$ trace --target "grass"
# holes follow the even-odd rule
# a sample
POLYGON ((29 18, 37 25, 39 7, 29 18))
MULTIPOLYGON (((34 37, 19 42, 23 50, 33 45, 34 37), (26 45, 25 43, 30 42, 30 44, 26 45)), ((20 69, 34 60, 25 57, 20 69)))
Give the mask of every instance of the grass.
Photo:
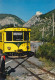
POLYGON ((40 57, 39 60, 43 62, 44 62, 44 63, 43 67, 49 69, 49 70, 53 68, 55 68, 55 62, 52 61, 45 58, 40 57))

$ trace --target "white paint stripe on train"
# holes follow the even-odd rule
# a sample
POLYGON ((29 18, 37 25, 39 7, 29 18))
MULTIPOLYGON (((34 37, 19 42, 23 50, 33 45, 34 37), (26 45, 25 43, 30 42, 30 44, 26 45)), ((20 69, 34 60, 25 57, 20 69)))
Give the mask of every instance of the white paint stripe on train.
POLYGON ((7 64, 13 61, 14 60, 11 60, 5 63, 6 64, 7 64))

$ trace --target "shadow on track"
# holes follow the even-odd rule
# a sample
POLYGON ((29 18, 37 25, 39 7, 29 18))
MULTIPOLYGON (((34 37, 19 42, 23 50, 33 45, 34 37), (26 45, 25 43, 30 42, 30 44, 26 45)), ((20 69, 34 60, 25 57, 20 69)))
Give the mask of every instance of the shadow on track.
POLYGON ((6 73, 3 73, 2 75, 1 70, 0 68, 0 80, 5 80, 6 78, 6 73))
MULTIPOLYGON (((17 62, 18 64, 16 67, 12 68, 10 66, 5 69, 11 68, 10 69, 7 73, 10 75, 11 72, 15 72, 15 69, 20 65, 23 67, 28 71, 35 77, 39 80, 44 80, 37 75, 39 74, 35 74, 23 66, 25 65, 21 64, 26 61, 28 58, 27 58, 20 63, 17 62)), ((15 59, 14 61, 16 61, 15 59)))
MULTIPOLYGON (((9 66, 6 68, 7 74, 10 75, 12 73, 10 72, 15 72, 15 69, 24 62, 30 57, 27 57, 27 58, 17 65, 13 68, 11 68, 11 66, 9 66), (9 69, 10 68, 10 71, 9 69), (7 70, 8 70, 9 71, 7 71, 7 70)), ((16 60, 14 59, 13 59, 14 61, 16 60)))

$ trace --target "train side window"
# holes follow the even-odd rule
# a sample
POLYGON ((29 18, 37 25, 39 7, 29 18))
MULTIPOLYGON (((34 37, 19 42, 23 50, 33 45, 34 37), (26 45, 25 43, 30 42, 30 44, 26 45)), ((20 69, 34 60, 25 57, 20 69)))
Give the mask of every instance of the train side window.
POLYGON ((29 40, 29 32, 24 32, 24 40, 29 40))
POLYGON ((0 33, 0 41, 2 41, 2 33, 0 33))
POLYGON ((12 33, 13 32, 9 31, 7 32, 6 33, 6 40, 8 41, 12 41, 12 33))

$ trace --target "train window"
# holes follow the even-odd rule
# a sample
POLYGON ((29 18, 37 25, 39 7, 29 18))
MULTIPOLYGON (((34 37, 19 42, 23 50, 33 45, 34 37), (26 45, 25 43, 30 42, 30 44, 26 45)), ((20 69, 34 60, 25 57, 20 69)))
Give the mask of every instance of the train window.
POLYGON ((29 32, 24 32, 24 40, 29 40, 29 32))
POLYGON ((7 32, 6 33, 6 40, 8 41, 12 41, 12 33, 13 32, 9 31, 7 32))
POLYGON ((21 40, 22 42, 23 38, 23 32, 13 32, 13 40, 16 41, 20 41, 21 40))
POLYGON ((2 33, 0 33, 0 41, 2 41, 2 33))

